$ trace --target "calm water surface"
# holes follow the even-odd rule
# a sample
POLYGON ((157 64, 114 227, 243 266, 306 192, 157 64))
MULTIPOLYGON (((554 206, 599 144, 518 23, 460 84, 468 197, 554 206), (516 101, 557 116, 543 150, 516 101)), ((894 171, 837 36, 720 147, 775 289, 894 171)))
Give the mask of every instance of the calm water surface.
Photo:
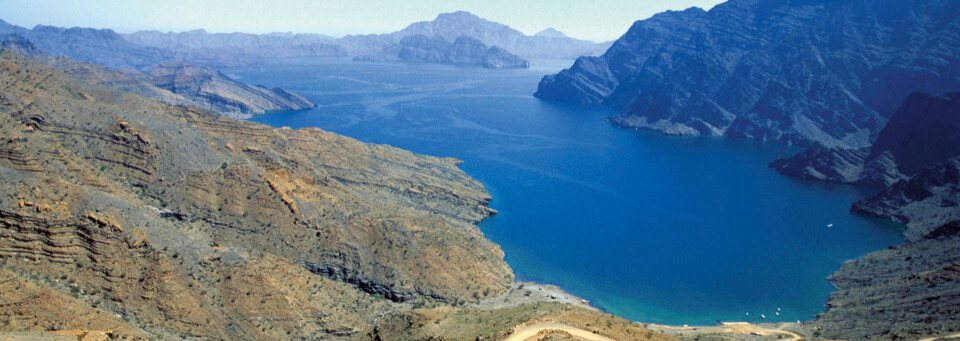
POLYGON ((801 181, 782 176, 765 167, 770 160, 797 152, 794 148, 750 141, 715 138, 668 137, 657 133, 618 129, 603 120, 617 113, 605 108, 569 106, 532 98, 541 75, 556 72, 570 62, 541 62, 530 70, 501 70, 421 64, 366 63, 336 59, 320 61, 277 61, 261 65, 221 70, 251 83, 294 90, 320 105, 315 110, 261 115, 253 121, 295 128, 313 126, 374 143, 383 143, 425 154, 465 159, 462 169, 485 184, 495 200, 490 205, 501 213, 479 224, 487 237, 503 247, 507 261, 521 279, 556 284, 606 310, 632 320, 674 324, 712 324, 718 321, 759 321, 764 313, 768 322, 806 320, 819 313, 833 288, 825 278, 846 260, 902 242, 900 226, 848 213, 849 205, 872 191, 850 186, 801 181))

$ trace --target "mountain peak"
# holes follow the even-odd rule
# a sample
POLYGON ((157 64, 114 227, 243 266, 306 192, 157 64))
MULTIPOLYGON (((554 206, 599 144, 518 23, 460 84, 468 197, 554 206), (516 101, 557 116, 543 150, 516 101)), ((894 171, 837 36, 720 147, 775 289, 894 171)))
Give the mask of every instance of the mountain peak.
POLYGON ((470 12, 466 11, 456 11, 454 12, 442 13, 438 14, 437 18, 434 20, 436 21, 444 19, 450 19, 465 20, 463 19, 478 20, 482 18, 470 12))
POLYGON ((29 56, 41 54, 41 52, 30 41, 23 37, 19 35, 15 34, 10 34, 5 37, 0 45, 1 47, 13 50, 25 55, 29 56))
POLYGON ((539 32, 534 35, 535 37, 556 38, 568 38, 568 36, 561 32, 551 27, 550 27, 539 32))

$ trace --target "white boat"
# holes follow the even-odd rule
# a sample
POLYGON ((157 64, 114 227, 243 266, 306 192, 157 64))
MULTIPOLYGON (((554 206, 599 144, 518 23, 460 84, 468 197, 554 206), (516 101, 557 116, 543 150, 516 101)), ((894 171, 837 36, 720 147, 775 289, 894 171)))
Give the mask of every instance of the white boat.
POLYGON ((767 319, 766 318, 764 314, 761 314, 761 318, 763 319, 767 319))
POLYGON ((827 225, 828 229, 830 227, 834 227, 832 226, 835 224, 831 223, 827 225))

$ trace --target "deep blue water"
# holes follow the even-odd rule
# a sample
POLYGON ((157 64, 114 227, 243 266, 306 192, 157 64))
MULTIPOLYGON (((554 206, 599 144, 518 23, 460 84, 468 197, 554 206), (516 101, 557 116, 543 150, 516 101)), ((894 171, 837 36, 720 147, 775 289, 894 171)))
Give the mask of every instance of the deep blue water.
POLYGON ((632 320, 674 324, 712 324, 721 321, 758 321, 763 313, 769 321, 807 320, 823 310, 832 287, 825 278, 846 260, 902 242, 900 226, 848 213, 850 204, 872 192, 858 187, 796 180, 767 169, 768 161, 797 152, 796 148, 735 139, 678 137, 615 128, 603 119, 616 113, 608 109, 550 103, 531 97, 541 76, 567 65, 557 61, 527 70, 501 70, 422 64, 366 63, 339 59, 318 61, 278 61, 261 65, 221 70, 247 82, 296 91, 320 105, 313 110, 262 115, 253 121, 296 128, 314 126, 369 142, 387 144, 425 154, 465 159, 462 169, 485 184, 495 200, 490 205, 501 213, 479 224, 487 237, 503 247, 507 261, 521 279, 558 285, 605 310, 632 320))

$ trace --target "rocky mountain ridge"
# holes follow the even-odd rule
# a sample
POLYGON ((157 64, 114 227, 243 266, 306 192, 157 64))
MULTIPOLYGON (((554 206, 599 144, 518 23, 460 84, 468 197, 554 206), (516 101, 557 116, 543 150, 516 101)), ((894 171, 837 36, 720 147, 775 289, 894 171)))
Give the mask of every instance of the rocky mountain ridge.
POLYGON ((209 33, 204 30, 194 30, 181 33, 153 31, 141 31, 123 35, 125 39, 137 45, 160 49, 176 53, 178 58, 205 65, 243 65, 255 63, 272 58, 338 57, 346 56, 346 52, 336 44, 336 39, 318 34, 283 34, 209 33))
POLYGON ((441 13, 434 20, 414 23, 399 31, 387 34, 346 36, 337 42, 351 55, 362 56, 378 55, 381 50, 387 49, 409 36, 422 35, 429 38, 440 37, 451 43, 463 35, 479 40, 487 46, 495 46, 526 59, 571 59, 585 55, 598 55, 608 48, 610 43, 598 43, 566 37, 550 36, 528 36, 506 25, 486 20, 464 11, 450 13, 441 13))
POLYGON ((41 51, 52 56, 67 55, 79 61, 101 65, 115 69, 146 70, 164 62, 173 60, 175 56, 170 51, 142 46, 129 42, 120 35, 109 29, 75 28, 62 28, 42 25, 38 25, 32 29, 12 25, 0 20, 0 36, 5 36, 13 34, 23 37, 32 43, 41 51))
POLYGON ((535 96, 551 100, 612 106, 622 113, 611 120, 620 127, 656 130, 670 134, 728 136, 803 146, 858 148, 868 147, 903 100, 912 92, 942 93, 943 89, 960 89, 960 56, 953 52, 959 50, 960 8, 956 2, 881 0, 806 1, 732 0, 705 11, 696 8, 658 14, 649 19, 638 21, 603 56, 579 58, 569 69, 544 77, 535 96))
POLYGON ((803 178, 856 184, 875 187, 886 187, 900 180, 907 179, 937 164, 960 154, 960 93, 952 93, 939 97, 914 92, 904 103, 879 134, 876 142, 870 147, 857 149, 827 148, 812 148, 792 157, 779 159, 771 163, 770 167, 786 175, 803 178))
POLYGON ((79 62, 67 57, 49 57, 24 38, 17 35, 10 35, 3 38, 2 47, 14 50, 62 70, 86 81, 105 85, 146 97, 158 99, 168 104, 183 105, 213 110, 230 117, 247 118, 269 111, 301 110, 315 107, 313 103, 296 94, 279 88, 269 89, 240 83, 208 67, 202 67, 183 62, 170 62, 161 64, 146 72, 130 70, 115 70, 97 65, 79 62))
POLYGON ((405 47, 400 43, 407 37, 422 35, 431 39, 442 39, 454 45, 461 36, 471 37, 496 50, 474 55, 470 59, 481 61, 486 60, 489 67, 496 68, 496 64, 506 68, 523 64, 515 60, 514 53, 524 58, 571 59, 584 55, 598 55, 611 45, 570 38, 555 30, 545 30, 548 34, 528 36, 505 25, 480 18, 468 12, 441 13, 435 20, 413 23, 401 31, 385 34, 355 35, 338 39, 317 34, 272 33, 266 34, 226 33, 209 33, 203 30, 180 32, 139 31, 135 33, 120 35, 108 29, 100 30, 81 28, 58 28, 50 26, 38 26, 32 30, 0 22, 0 35, 18 34, 34 42, 44 52, 51 55, 68 55, 78 60, 102 65, 116 69, 130 69, 146 71, 159 64, 174 61, 187 61, 194 64, 213 66, 253 65, 272 58, 308 58, 353 57, 359 60, 397 60, 397 53, 405 47))

